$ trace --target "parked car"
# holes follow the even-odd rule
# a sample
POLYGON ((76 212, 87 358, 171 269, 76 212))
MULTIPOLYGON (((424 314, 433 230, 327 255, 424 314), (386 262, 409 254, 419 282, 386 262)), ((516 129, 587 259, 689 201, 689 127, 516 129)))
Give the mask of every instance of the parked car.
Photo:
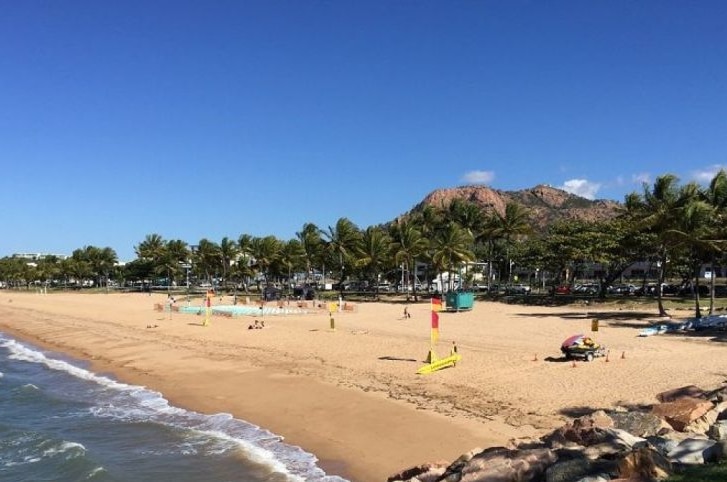
POLYGON ((262 294, 264 301, 272 301, 281 299, 281 290, 273 286, 266 286, 263 290, 262 294))
POLYGON ((618 284, 620 285, 615 285, 608 287, 608 292, 612 294, 629 295, 634 295, 636 291, 636 287, 632 284, 618 284))
POLYGON ((505 290, 506 294, 515 295, 519 294, 522 295, 529 295, 531 291, 531 287, 528 285, 520 284, 511 285, 507 286, 505 290))
POLYGON ((571 294, 572 290, 570 286, 568 285, 561 285, 553 288, 553 293, 557 295, 567 295, 571 294))
POLYGON ((579 284, 574 287, 573 291, 579 294, 594 295, 599 293, 599 285, 594 283, 587 283, 585 284, 579 284))
POLYGON ((488 286, 485 284, 474 283, 471 287, 472 291, 478 292, 484 292, 488 291, 488 286))

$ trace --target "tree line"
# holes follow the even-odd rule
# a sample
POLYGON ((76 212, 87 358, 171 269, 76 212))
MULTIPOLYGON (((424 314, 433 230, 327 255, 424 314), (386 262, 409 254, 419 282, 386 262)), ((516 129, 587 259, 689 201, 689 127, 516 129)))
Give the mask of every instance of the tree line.
MULTIPOLYGON (((222 288, 241 285, 246 291, 251 281, 262 285, 274 281, 291 282, 294 273, 306 273, 300 283, 310 282, 312 273, 322 273, 338 281, 339 290, 347 279, 364 280, 375 288, 380 280, 404 281, 416 300, 417 294, 416 277, 412 276, 420 265, 426 266, 428 281, 445 272, 465 272, 464 282, 472 279, 472 263, 481 263, 487 270, 483 277, 491 281, 495 272, 510 281, 513 265, 532 273, 548 274, 549 284, 569 284, 584 266, 596 264, 601 268, 595 272, 603 298, 607 288, 635 262, 651 262, 657 269, 657 287, 671 277, 694 285, 696 316, 701 316, 699 295, 700 269, 706 264, 716 266, 724 263, 727 234, 723 217, 727 216, 727 174, 721 169, 705 187, 693 182, 682 184, 676 176, 667 173, 627 196, 618 213, 611 218, 591 221, 563 219, 553 223, 540 232, 533 228, 529 210, 518 203, 508 203, 503 212, 488 212, 474 203, 457 198, 445 206, 428 205, 387 224, 360 228, 347 218, 341 218, 332 226, 322 227, 306 222, 292 240, 282 240, 272 236, 257 237, 242 233, 237 239, 225 237, 219 243, 203 238, 194 246, 178 239, 164 239, 160 234, 149 234, 135 246, 136 259, 120 267, 114 249, 89 246, 77 249, 66 259, 48 256, 33 263, 14 257, 0 258, 0 278, 10 287, 59 282, 65 285, 92 280, 96 286, 107 286, 112 279, 118 282, 164 279, 167 284, 185 285, 190 276, 196 280, 220 280, 222 288)), ((661 289, 656 289, 659 314, 665 315, 661 289)), ((714 299, 712 294, 709 310, 713 309, 714 299)))

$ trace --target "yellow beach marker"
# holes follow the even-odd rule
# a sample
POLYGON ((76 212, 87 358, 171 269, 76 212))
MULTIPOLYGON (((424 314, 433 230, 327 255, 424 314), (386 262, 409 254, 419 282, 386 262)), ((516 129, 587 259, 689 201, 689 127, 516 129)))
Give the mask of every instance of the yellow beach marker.
POLYGON ((455 354, 448 357, 436 360, 427 365, 424 366, 417 370, 417 374, 430 374, 436 371, 446 368, 450 367, 454 367, 458 361, 460 361, 462 357, 459 354, 455 354))
POLYGON ((441 309, 441 299, 432 298, 431 305, 431 321, 430 344, 430 349, 426 361, 426 365, 417 370, 417 374, 429 374, 442 369, 456 366, 456 364, 462 358, 459 353, 455 342, 453 340, 450 356, 440 359, 437 356, 434 348, 439 338, 439 317, 438 313, 441 309))

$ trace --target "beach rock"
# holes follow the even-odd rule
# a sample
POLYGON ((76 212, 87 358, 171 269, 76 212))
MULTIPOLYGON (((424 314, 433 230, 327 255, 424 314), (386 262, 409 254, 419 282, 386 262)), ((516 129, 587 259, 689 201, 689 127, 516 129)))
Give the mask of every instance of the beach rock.
POLYGON ((481 448, 477 448, 465 453, 459 457, 447 467, 440 480, 446 482, 455 482, 460 480, 462 469, 473 459, 475 455, 487 452, 498 452, 502 450, 508 450, 501 447, 493 447, 483 451, 481 448))
POLYGON ((608 482, 612 480, 608 474, 595 474, 597 475, 592 475, 581 478, 574 482, 608 482))
POLYGON ((488 449, 474 456, 463 466, 450 466, 439 480, 443 482, 474 482, 478 481, 499 482, 521 481, 525 482, 538 479, 544 472, 546 468, 555 462, 557 458, 555 453, 549 449, 510 450, 503 447, 497 447, 492 449, 488 449))
POLYGON ((395 475, 390 476, 387 480, 387 482, 402 482, 406 481, 429 482, 434 482, 440 478, 444 473, 449 463, 445 461, 438 462, 424 464, 407 469, 395 475))
POLYGON ((683 397, 671 402, 667 402, 656 405, 652 408, 652 413, 668 422, 675 430, 682 431, 692 422, 708 412, 714 405, 708 400, 687 397, 683 397))
POLYGON ((720 420, 713 424, 710 428, 708 432, 709 437, 714 440, 720 441, 721 440, 727 440, 727 420, 720 420))
POLYGON ((609 429, 603 429, 601 435, 601 442, 593 444, 581 449, 583 456, 592 460, 603 458, 612 458, 616 455, 621 453, 630 451, 634 448, 645 447, 647 443, 646 439, 634 436, 626 431, 611 428, 609 429))
POLYGON ((569 442, 584 446, 594 445, 606 441, 603 429, 613 427, 615 422, 604 411, 600 410, 591 414, 578 418, 554 431, 549 435, 543 438, 544 443, 553 448, 566 447, 569 442))
POLYGON ((506 448, 513 450, 518 449, 526 449, 543 448, 547 448, 543 442, 539 439, 534 438, 530 437, 525 437, 527 438, 511 439, 506 443, 506 448))
POLYGON ((672 462, 685 465, 702 464, 718 460, 721 455, 722 448, 717 445, 716 441, 707 439, 703 439, 689 438, 679 443, 677 447, 668 453, 667 456, 672 462))
POLYGON ((721 387, 709 392, 709 399, 715 403, 718 403, 727 401, 727 387, 721 387))
POLYGON ((716 423, 719 416, 723 408, 721 409, 720 404, 707 411, 705 414, 689 423, 684 429, 684 432, 698 434, 705 434, 709 431, 711 426, 716 423))
POLYGON ((662 392, 656 395, 657 400, 662 403, 666 403, 675 401, 681 398, 693 398, 708 399, 708 393, 695 385, 686 386, 662 392))
POLYGON ((573 458, 558 461, 546 469, 545 476, 545 482, 573 482, 581 480, 588 480, 589 477, 607 477, 606 480, 616 474, 617 467, 614 461, 604 460, 597 460, 593 461, 582 458, 573 458))
POLYGON ((656 435, 663 426, 664 421, 660 418, 652 413, 636 411, 631 412, 614 412, 609 414, 614 423, 615 428, 624 430, 638 437, 646 437, 656 435))
POLYGON ((646 439, 648 444, 654 449, 659 452, 662 456, 666 457, 668 453, 675 449, 679 445, 680 441, 668 438, 661 436, 651 436, 646 439))
POLYGON ((648 447, 642 447, 624 455, 618 462, 618 477, 632 481, 640 481, 649 482, 668 477, 672 470, 672 466, 668 459, 657 451, 648 447))

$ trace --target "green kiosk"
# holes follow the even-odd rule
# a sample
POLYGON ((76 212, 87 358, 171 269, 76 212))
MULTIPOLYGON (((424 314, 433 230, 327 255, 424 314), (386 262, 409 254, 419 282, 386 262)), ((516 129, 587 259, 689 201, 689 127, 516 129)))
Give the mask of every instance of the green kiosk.
POLYGON ((474 299, 474 294, 470 291, 448 291, 446 294, 446 307, 447 311, 464 311, 473 309, 474 299))

